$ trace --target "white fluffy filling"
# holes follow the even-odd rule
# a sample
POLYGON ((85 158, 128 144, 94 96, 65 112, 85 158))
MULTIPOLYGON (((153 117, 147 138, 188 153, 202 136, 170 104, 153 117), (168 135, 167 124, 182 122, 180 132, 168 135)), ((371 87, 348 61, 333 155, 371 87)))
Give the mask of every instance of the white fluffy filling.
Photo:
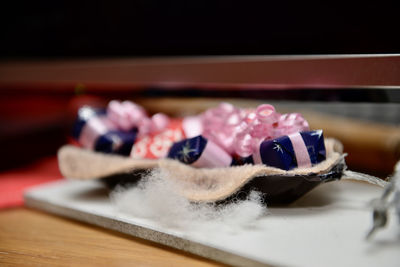
POLYGON ((143 178, 137 185, 130 187, 118 187, 111 195, 112 201, 119 211, 137 217, 145 218, 153 220, 165 226, 183 229, 190 227, 194 227, 210 221, 218 222, 218 225, 224 225, 225 230, 234 231, 244 227, 256 227, 255 223, 257 219, 265 216, 268 212, 260 193, 254 191, 249 194, 246 200, 240 200, 234 199, 228 203, 221 204, 193 203, 178 193, 179 191, 179 184, 172 182, 176 179, 167 176, 174 175, 170 172, 160 169, 155 169, 143 178))

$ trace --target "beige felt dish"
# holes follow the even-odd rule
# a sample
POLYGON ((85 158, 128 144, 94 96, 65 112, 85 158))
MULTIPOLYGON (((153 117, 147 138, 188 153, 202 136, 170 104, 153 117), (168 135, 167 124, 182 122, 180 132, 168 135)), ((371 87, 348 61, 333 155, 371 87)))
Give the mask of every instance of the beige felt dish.
POLYGON ((326 160, 309 168, 295 169, 288 171, 263 165, 248 165, 220 168, 194 168, 174 160, 168 159, 153 160, 145 159, 134 159, 127 157, 96 152, 69 145, 63 146, 58 153, 60 171, 66 178, 82 180, 95 179, 116 179, 122 175, 134 175, 141 171, 158 168, 170 174, 166 176, 178 184, 182 195, 194 202, 217 202, 227 199, 239 192, 244 192, 254 189, 263 193, 270 202, 285 203, 293 201, 321 183, 341 178, 342 174, 346 167, 341 143, 335 139, 325 138, 326 160))

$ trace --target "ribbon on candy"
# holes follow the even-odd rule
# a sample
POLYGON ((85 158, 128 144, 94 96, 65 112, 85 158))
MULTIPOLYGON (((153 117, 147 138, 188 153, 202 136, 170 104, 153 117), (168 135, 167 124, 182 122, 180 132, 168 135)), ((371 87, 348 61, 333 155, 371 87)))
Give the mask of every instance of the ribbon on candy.
POLYGON ((307 168, 312 166, 310 158, 305 144, 300 133, 289 134, 288 137, 292 144, 294 150, 295 156, 297 162, 297 166, 303 168, 307 168))
POLYGON ((128 131, 133 128, 137 128, 139 137, 140 137, 163 130, 169 125, 170 119, 165 114, 161 113, 155 114, 150 118, 142 107, 130 101, 125 101, 121 102, 116 100, 113 100, 109 102, 107 109, 107 115, 110 120, 122 130, 128 131))
POLYGON ((230 154, 236 154, 242 157, 247 157, 255 153, 263 140, 273 139, 283 135, 287 135, 301 131, 309 131, 309 126, 306 120, 298 113, 281 114, 277 113, 272 105, 265 104, 258 106, 255 110, 247 109, 239 109, 228 103, 221 103, 218 107, 207 110, 201 116, 203 127, 203 136, 208 139, 219 145, 230 154))

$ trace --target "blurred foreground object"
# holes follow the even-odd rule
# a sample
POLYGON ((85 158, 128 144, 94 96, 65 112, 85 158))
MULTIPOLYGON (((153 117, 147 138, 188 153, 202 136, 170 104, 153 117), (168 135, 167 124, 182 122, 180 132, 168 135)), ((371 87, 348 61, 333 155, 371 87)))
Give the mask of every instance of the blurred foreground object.
POLYGON ((371 238, 374 233, 380 228, 384 228, 387 224, 389 215, 388 216, 389 211, 393 208, 397 215, 398 223, 400 226, 400 160, 396 166, 395 171, 393 175, 390 180, 390 183, 386 185, 382 194, 380 198, 373 200, 372 204, 373 208, 373 226, 369 233, 368 232, 367 238, 371 238))

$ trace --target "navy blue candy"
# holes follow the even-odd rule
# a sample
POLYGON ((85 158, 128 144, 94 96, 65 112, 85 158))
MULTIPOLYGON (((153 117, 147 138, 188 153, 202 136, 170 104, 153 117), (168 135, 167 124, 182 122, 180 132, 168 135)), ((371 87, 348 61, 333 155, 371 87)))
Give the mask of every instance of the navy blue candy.
MULTIPOLYGON (((294 149, 291 141, 288 136, 283 136, 272 140, 267 140, 261 143, 260 148, 260 154, 262 163, 268 166, 276 167, 281 169, 288 170, 294 169, 298 166, 294 149)), ((321 129, 316 131, 304 132, 299 132, 302 138, 307 149, 311 163, 316 164, 326 159, 326 153, 322 131, 321 129)))
POLYGON ((117 131, 110 131, 103 135, 98 138, 95 144, 95 151, 107 153, 113 153, 123 155, 129 155, 132 147, 136 138, 136 134, 137 134, 136 130, 133 130, 129 132, 117 131))
POLYGON ((117 130, 112 124, 108 124, 101 121, 97 123, 102 123, 103 128, 107 129, 104 134, 104 130, 100 130, 93 128, 91 129, 95 134, 83 140, 90 140, 82 143, 82 134, 86 133, 82 130, 86 127, 95 127, 87 123, 92 119, 102 117, 107 121, 105 109, 94 108, 87 106, 85 106, 79 109, 77 118, 72 131, 72 137, 78 141, 83 146, 104 153, 113 153, 123 155, 129 155, 132 147, 136 139, 137 129, 133 129, 130 131, 125 131, 117 130))
POLYGON ((72 137, 77 140, 79 140, 83 127, 84 127, 90 118, 97 116, 102 116, 106 115, 106 109, 94 108, 87 106, 82 106, 78 111, 77 117, 74 123, 74 125, 72 131, 72 137))
POLYGON ((315 130, 317 131, 305 132, 300 132, 301 135, 307 148, 310 158, 312 164, 316 164, 321 162, 325 160, 326 158, 326 151, 324 142, 323 131, 321 130, 315 130))
POLYGON ((191 164, 199 159, 207 144, 207 139, 201 136, 197 136, 192 138, 186 139, 175 143, 170 149, 167 157, 169 158, 178 160, 186 164, 191 164))

